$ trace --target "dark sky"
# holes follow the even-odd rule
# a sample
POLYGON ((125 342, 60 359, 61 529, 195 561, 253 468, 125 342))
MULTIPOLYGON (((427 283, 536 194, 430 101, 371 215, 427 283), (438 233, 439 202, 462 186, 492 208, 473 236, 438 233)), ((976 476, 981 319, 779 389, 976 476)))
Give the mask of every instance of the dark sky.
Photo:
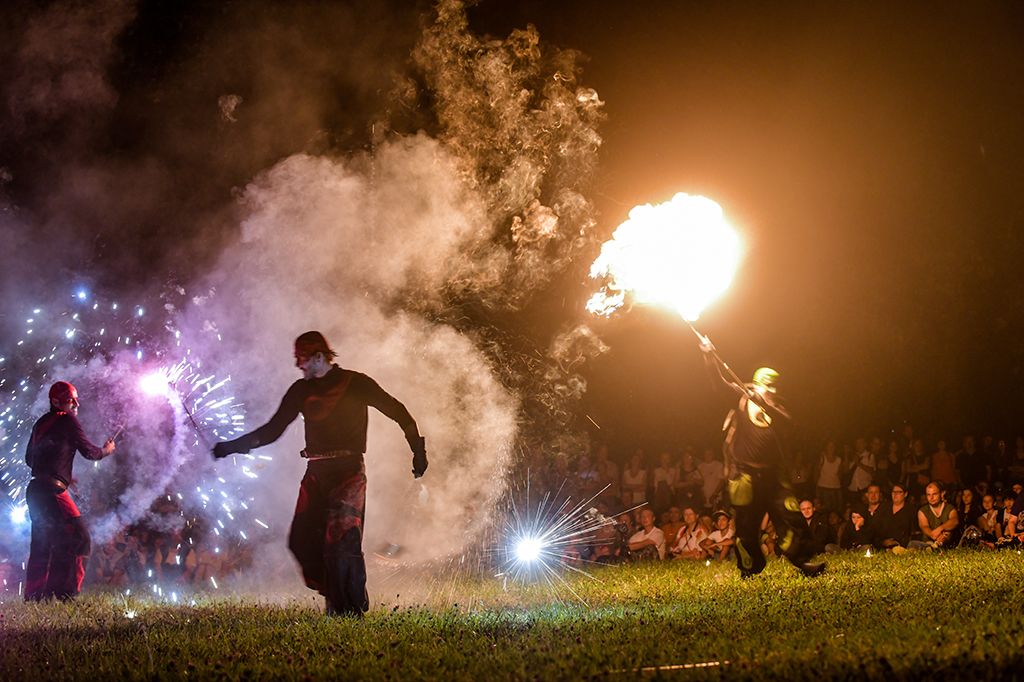
MULTIPOLYGON (((482 2, 469 14, 474 30, 499 36, 532 22, 544 41, 587 54, 583 82, 599 91, 607 112, 599 176, 592 194, 607 236, 635 204, 664 201, 680 190, 718 200, 743 234, 748 254, 733 288, 699 322, 741 374, 768 363, 783 372, 790 400, 807 434, 879 432, 907 418, 934 436, 958 437, 965 431, 1023 432, 1021 382, 1024 378, 1024 191, 1024 127, 1024 7, 1017 3, 928 4, 854 3, 534 2, 482 2)), ((102 261, 100 281, 144 280, 141 261, 187 278, 227 236, 217 229, 233 189, 280 158, 300 149, 357 149, 369 139, 367 122, 384 102, 383 76, 405 64, 420 19, 410 3, 140 3, 101 70, 107 71, 117 104, 96 103, 89 122, 8 115, 0 135, 1 165, 15 172, 3 190, 44 236, 60 235, 60 218, 73 210, 86 236, 66 244, 61 268, 102 261), (240 94, 253 114, 221 131, 204 128, 209 102, 227 91, 240 94)), ((595 325, 612 350, 591 364, 585 408, 613 445, 659 447, 714 435, 726 406, 702 374, 697 349, 686 328, 664 312, 635 309, 595 325)), ((589 286, 574 272, 550 292, 538 328, 580 319, 589 286)), ((21 3, 4 18, 0 57, 9 62, 27 23, 49 4, 21 3)))

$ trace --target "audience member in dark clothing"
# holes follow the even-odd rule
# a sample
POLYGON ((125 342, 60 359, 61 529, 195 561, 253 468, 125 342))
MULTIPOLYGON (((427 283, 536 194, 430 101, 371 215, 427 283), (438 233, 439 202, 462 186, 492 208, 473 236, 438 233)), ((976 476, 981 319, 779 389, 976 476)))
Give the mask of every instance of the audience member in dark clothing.
POLYGON ((874 534, 875 546, 882 549, 891 549, 895 547, 907 548, 912 536, 917 530, 917 515, 916 510, 906 503, 907 493, 906 487, 901 484, 895 484, 891 492, 892 504, 878 515, 874 521, 874 534))

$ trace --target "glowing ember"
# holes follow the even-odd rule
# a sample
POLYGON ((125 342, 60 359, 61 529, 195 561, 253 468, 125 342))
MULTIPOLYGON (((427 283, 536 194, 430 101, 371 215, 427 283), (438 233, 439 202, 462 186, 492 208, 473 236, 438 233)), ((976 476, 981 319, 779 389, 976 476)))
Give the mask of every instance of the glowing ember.
POLYGON ((670 201, 656 206, 644 205, 632 208, 628 219, 615 230, 612 240, 604 243, 600 254, 591 267, 591 278, 605 278, 604 286, 587 302, 587 309, 594 314, 608 315, 623 305, 628 294, 636 302, 667 307, 677 312, 687 321, 695 321, 706 307, 730 285, 740 258, 741 246, 738 236, 725 219, 718 203, 704 197, 679 193, 670 201))

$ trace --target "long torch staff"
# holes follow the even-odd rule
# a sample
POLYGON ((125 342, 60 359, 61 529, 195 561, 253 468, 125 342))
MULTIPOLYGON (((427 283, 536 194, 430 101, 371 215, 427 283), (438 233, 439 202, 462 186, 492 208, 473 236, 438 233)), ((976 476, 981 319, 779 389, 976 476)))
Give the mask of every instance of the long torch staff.
POLYGON ((716 348, 710 341, 709 337, 700 333, 690 321, 686 320, 688 326, 698 339, 702 346, 707 347, 719 366, 724 369, 728 379, 752 398, 754 397, 753 392, 749 389, 747 385, 731 368, 721 357, 718 353, 716 348))

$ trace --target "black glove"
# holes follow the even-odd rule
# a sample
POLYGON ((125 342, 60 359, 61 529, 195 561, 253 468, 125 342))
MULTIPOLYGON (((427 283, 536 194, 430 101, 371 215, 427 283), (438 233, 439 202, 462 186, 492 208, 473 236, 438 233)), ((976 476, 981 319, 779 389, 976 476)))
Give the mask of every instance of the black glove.
POLYGON ((425 437, 419 436, 408 440, 413 453, 413 467, 412 472, 415 478, 419 478, 423 476, 428 466, 428 464, 425 447, 425 437))
POLYGON ((235 440, 218 442, 213 449, 213 454, 214 458, 219 459, 226 457, 232 454, 240 453, 244 454, 249 452, 249 448, 239 442, 240 438, 235 440))

